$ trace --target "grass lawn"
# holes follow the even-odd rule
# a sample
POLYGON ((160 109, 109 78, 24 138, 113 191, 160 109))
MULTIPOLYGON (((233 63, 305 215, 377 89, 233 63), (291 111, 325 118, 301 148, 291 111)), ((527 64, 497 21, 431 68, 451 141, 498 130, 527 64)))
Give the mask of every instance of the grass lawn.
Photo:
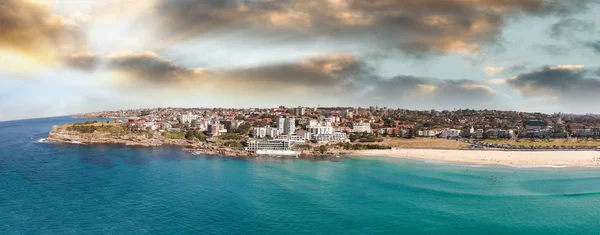
POLYGON ((377 144, 393 147, 408 148, 437 148, 454 149, 458 149, 463 148, 467 146, 467 144, 460 141, 444 139, 430 138, 417 138, 411 139, 388 137, 383 137, 384 141, 382 142, 378 142, 377 144))
POLYGON ((522 139, 520 140, 506 140, 483 140, 482 142, 492 143, 497 144, 508 144, 516 146, 566 146, 564 147, 571 146, 600 146, 600 141, 594 140, 571 140, 561 139, 539 140, 522 139))

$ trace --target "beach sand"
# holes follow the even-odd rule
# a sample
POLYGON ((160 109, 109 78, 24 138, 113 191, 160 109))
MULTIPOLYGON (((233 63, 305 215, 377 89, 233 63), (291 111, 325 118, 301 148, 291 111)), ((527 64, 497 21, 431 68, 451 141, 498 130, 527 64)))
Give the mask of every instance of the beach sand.
POLYGON ((504 165, 520 167, 533 167, 537 166, 542 167, 558 167, 562 166, 575 167, 600 166, 600 151, 513 151, 491 150, 447 150, 425 149, 393 149, 391 150, 369 150, 359 151, 352 155, 365 156, 381 156, 421 160, 434 161, 450 162, 468 164, 495 165, 504 165))

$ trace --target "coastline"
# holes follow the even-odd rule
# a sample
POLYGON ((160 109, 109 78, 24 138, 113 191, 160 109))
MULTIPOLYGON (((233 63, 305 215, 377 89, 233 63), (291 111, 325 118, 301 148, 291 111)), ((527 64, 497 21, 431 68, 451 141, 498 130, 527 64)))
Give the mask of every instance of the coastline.
POLYGON ((389 150, 367 150, 357 151, 351 154, 353 156, 376 156, 398 158, 427 161, 482 165, 500 165, 516 167, 537 167, 541 166, 564 167, 600 167, 600 151, 591 150, 587 151, 520 151, 498 150, 451 150, 429 149, 393 149, 389 150))
POLYGON ((497 149, 451 149, 435 148, 430 146, 421 148, 396 148, 384 150, 342 150, 332 149, 324 153, 313 151, 301 151, 297 156, 288 156, 266 155, 251 153, 243 150, 211 145, 206 143, 190 141, 181 139, 168 139, 158 135, 149 136, 142 133, 116 136, 106 132, 82 133, 68 130, 65 126, 54 126, 45 140, 60 143, 89 145, 100 144, 108 144, 143 147, 172 146, 180 146, 185 151, 195 154, 205 154, 239 158, 255 158, 308 159, 316 160, 321 159, 341 159, 354 156, 376 156, 451 163, 485 165, 501 165, 519 167, 535 167, 544 166, 567 167, 600 167, 600 151, 592 150, 519 150, 497 149))

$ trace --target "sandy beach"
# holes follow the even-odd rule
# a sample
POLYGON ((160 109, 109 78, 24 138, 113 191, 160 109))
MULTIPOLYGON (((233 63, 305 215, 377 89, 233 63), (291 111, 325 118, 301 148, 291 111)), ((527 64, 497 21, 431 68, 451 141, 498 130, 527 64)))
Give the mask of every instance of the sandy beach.
POLYGON ((600 151, 513 151, 491 150, 445 150, 423 149, 394 149, 390 150, 366 150, 357 152, 355 155, 364 156, 381 156, 431 161, 438 161, 470 164, 493 165, 504 165, 520 167, 566 166, 575 167, 600 166, 600 151))

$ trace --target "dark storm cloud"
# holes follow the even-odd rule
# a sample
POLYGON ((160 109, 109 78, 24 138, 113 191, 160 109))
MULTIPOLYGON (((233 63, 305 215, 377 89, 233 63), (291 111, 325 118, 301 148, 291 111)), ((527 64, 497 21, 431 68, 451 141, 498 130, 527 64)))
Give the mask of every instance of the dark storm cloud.
POLYGON ((455 52, 468 53, 481 53, 483 47, 489 44, 497 43, 507 18, 519 15, 571 14, 583 10, 592 0, 563 1, 559 0, 440 0, 432 1, 346 0, 326 0, 304 1, 282 0, 277 1, 267 0, 240 1, 230 0, 195 0, 169 1, 163 0, 155 7, 161 31, 170 43, 217 31, 238 30, 250 30, 249 36, 279 35, 283 34, 307 39, 323 36, 341 39, 351 39, 370 42, 380 48, 397 48, 402 51, 415 54, 455 52))
POLYGON ((132 78, 136 80, 143 81, 150 83, 174 83, 187 80, 194 78, 199 72, 197 70, 183 67, 177 65, 171 61, 152 52, 136 53, 125 52, 114 55, 106 56, 105 58, 108 69, 127 74, 126 78, 132 78))
POLYGON ((594 41, 585 43, 585 47, 586 46, 591 49, 595 52, 600 54, 600 40, 596 41, 594 41))
POLYGON ((581 66, 571 65, 563 65, 565 66, 544 67, 535 71, 523 74, 507 81, 508 86, 509 85, 526 97, 540 97, 547 96, 554 97, 561 101, 594 101, 600 97, 600 80, 595 72, 591 70, 585 69, 581 66))
POLYGON ((428 107, 441 109, 454 108, 498 108, 500 104, 497 93, 489 87, 482 84, 478 81, 468 80, 446 80, 431 78, 425 78, 410 76, 397 76, 392 78, 379 80, 373 90, 368 93, 368 96, 377 97, 382 100, 387 101, 387 105, 394 106, 400 105, 413 108, 428 107))
POLYGON ((413 105, 427 105, 438 108, 447 107, 497 107, 497 95, 495 91, 479 82, 470 80, 444 80, 432 78, 424 78, 408 76, 399 76, 391 78, 384 78, 377 75, 372 67, 364 61, 349 54, 335 54, 320 56, 293 63, 283 63, 243 68, 219 70, 201 70, 182 67, 152 52, 138 54, 130 53, 124 53, 105 57, 109 69, 127 74, 122 79, 132 79, 139 85, 146 84, 168 86, 184 86, 197 89, 203 92, 214 92, 225 87, 234 94, 253 94, 259 96, 266 94, 270 97, 283 96, 287 97, 294 96, 308 100, 322 98, 337 99, 351 102, 367 104, 378 98, 380 103, 385 103, 391 106, 407 102, 413 105))
POLYGON ((27 55, 39 59, 45 58, 54 53, 73 53, 84 49, 86 45, 86 36, 75 23, 53 14, 49 8, 43 4, 30 1, 14 0, 3 0, 0 6, 0 47, 4 47, 27 55))

